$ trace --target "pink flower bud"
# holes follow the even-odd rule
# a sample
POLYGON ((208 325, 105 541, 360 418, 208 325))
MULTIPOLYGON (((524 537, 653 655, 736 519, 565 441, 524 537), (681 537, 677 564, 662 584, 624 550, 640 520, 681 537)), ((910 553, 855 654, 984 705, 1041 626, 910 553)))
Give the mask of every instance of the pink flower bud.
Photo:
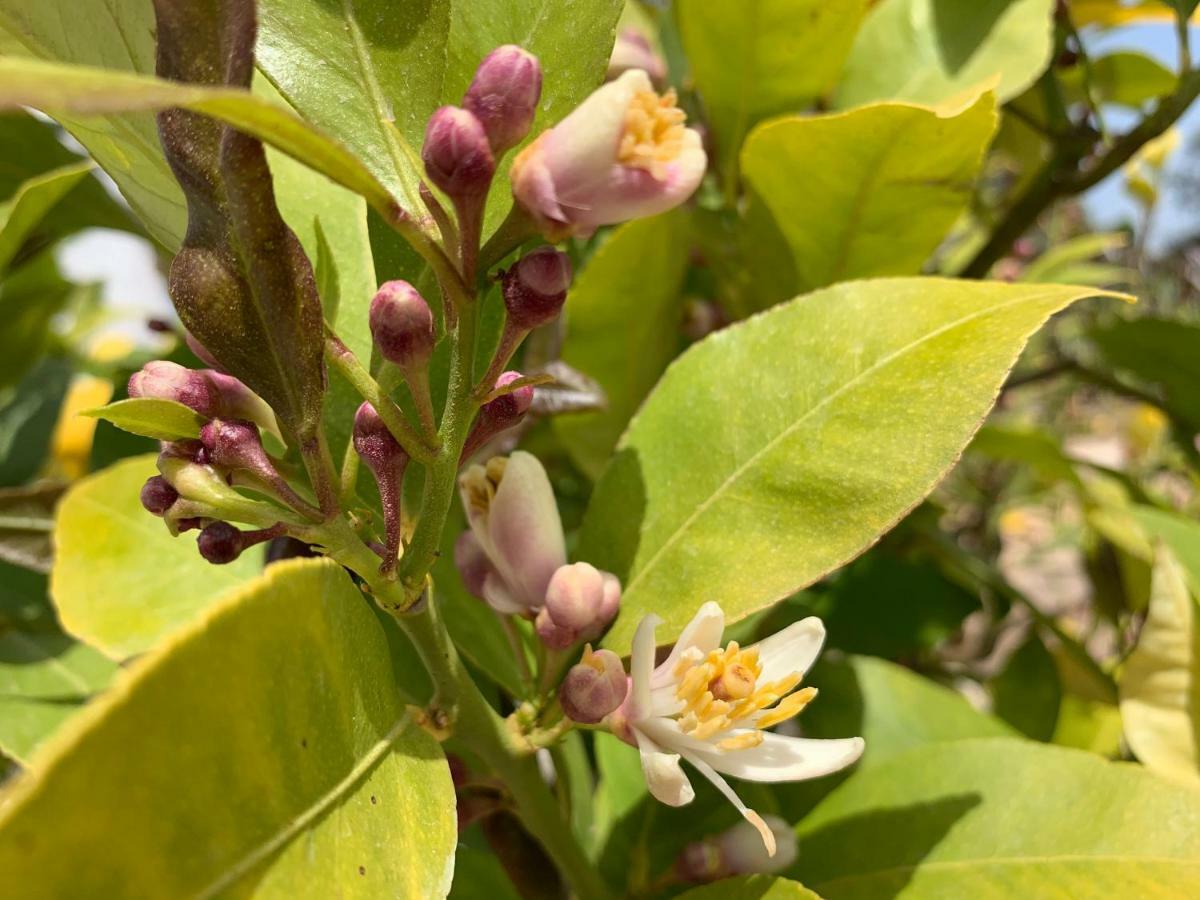
POLYGON ((218 394, 212 382, 204 372, 189 369, 170 361, 156 360, 147 363, 130 377, 128 384, 128 393, 131 398, 147 398, 169 400, 183 404, 203 416, 212 416, 218 413, 218 394))
POLYGON ((627 28, 618 33, 610 59, 606 76, 607 81, 615 80, 628 71, 636 69, 644 70, 657 86, 666 82, 667 68, 663 59, 655 50, 648 39, 636 29, 627 28))
POLYGON ((227 419, 244 420, 253 423, 280 438, 281 432, 271 407, 260 397, 237 378, 215 370, 205 370, 201 373, 208 378, 217 395, 217 416, 227 419))
POLYGON ((504 301, 512 327, 526 331, 547 323, 557 317, 563 306, 572 277, 572 269, 569 255, 544 245, 523 256, 513 267, 503 274, 502 287, 504 301))
POLYGON ((559 699, 566 717, 583 724, 596 724, 620 707, 628 692, 628 681, 620 658, 612 651, 603 649, 594 653, 589 645, 585 650, 581 661, 568 671, 559 689, 559 699))
POLYGON ((427 175, 434 184, 457 202, 480 197, 486 194, 495 170, 495 163, 484 127, 471 112, 457 107, 445 106, 435 111, 427 126, 422 154, 427 175))
POLYGON ((774 836, 776 849, 775 856, 768 855, 762 836, 754 825, 746 821, 740 822, 718 836, 690 843, 681 853, 675 864, 675 871, 681 880, 694 883, 705 883, 739 875, 772 874, 787 870, 795 860, 797 853, 797 838, 787 822, 777 816, 765 815, 763 820, 774 836))
POLYGON ((554 650, 566 650, 580 642, 581 636, 577 630, 559 625, 550 617, 547 610, 543 608, 537 614, 535 618, 535 630, 542 643, 548 648, 554 650))
POLYGON ((597 90, 555 127, 545 131, 516 157, 510 173, 514 197, 531 214, 546 234, 556 238, 571 234, 589 235, 597 227, 661 213, 682 203, 697 189, 708 164, 699 133, 683 126, 685 114, 676 107, 673 91, 659 97, 645 71, 631 70, 597 90))
POLYGON ((574 631, 585 638, 594 638, 612 621, 619 607, 620 587, 616 577, 600 571, 585 561, 559 567, 551 578, 546 590, 545 611, 558 627, 574 631))
POLYGON ((373 339, 385 359, 402 369, 408 371, 426 365, 434 349, 435 337, 433 317, 429 305, 416 289, 406 281, 394 280, 382 284, 370 303, 369 324, 373 339))
MULTIPOLYGON (((532 405, 534 390, 532 386, 525 385, 484 404, 481 408, 463 449, 460 459, 467 460, 487 442, 500 433, 519 424, 532 405)), ((502 373, 496 380, 496 389, 503 388, 522 377, 521 373, 514 371, 502 373)))
POLYGON ((257 473, 269 471, 273 473, 274 469, 262 444, 257 427, 247 421, 214 419, 201 427, 200 440, 206 451, 210 463, 224 469, 245 469, 257 473))
POLYGON ((396 565, 401 545, 402 531, 402 482, 409 457, 387 428, 377 411, 371 404, 363 402, 356 412, 353 430, 353 444, 356 452, 374 475, 381 500, 387 541, 381 571, 389 571, 396 565))
POLYGON ((480 64, 470 86, 463 99, 463 107, 475 115, 486 132, 494 157, 498 158, 521 141, 528 133, 533 123, 542 88, 542 72, 538 58, 515 45, 504 45, 491 52, 480 64))
POLYGON ((144 508, 153 515, 162 516, 166 513, 179 497, 178 491, 160 475, 154 476, 147 480, 140 492, 140 500, 144 508))

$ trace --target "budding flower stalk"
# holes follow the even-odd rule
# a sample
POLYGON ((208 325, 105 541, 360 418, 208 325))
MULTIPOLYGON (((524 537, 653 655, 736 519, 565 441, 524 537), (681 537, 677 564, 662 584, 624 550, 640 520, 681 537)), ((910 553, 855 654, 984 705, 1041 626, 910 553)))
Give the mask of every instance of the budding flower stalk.
POLYGON ((544 606, 537 616, 536 625, 539 636, 551 649, 564 649, 582 640, 589 640, 598 637, 615 617, 618 611, 620 599, 620 585, 616 576, 598 570, 585 561, 559 567, 547 585, 544 606))
POLYGON ((129 378, 128 393, 131 398, 147 398, 171 400, 187 406, 205 418, 245 419, 280 437, 281 433, 273 411, 262 399, 238 379, 215 370, 193 370, 169 361, 158 360, 147 363, 129 378))
POLYGON ((145 509, 152 514, 158 516, 164 516, 179 497, 178 491, 159 474, 147 480, 140 492, 140 501, 145 509))
POLYGON ((568 255, 549 246, 542 246, 525 255, 502 276, 502 292, 510 326, 524 333, 553 321, 562 310, 572 279, 572 266, 568 255))
POLYGON ((224 521, 217 521, 203 527, 197 539, 198 550, 204 559, 214 565, 224 565, 233 562, 248 548, 283 535, 285 530, 282 524, 253 531, 242 531, 224 521))
POLYGON ((598 89, 555 127, 546 131, 517 155, 510 174, 515 199, 530 213, 546 235, 554 239, 574 234, 588 235, 598 227, 664 212, 686 201, 698 187, 708 164, 699 132, 684 127, 685 114, 676 105, 673 90, 659 96, 645 70, 634 69, 598 89))
POLYGON ((435 341, 433 316, 428 303, 409 282, 401 280, 392 280, 381 285, 372 300, 369 309, 369 326, 374 342, 384 359, 407 373, 426 366, 433 352, 435 341))
MULTIPOLYGON (((531 385, 522 385, 486 403, 481 407, 460 455, 460 463, 467 460, 494 437, 520 423, 532 405, 534 390, 531 385)), ((501 374, 495 383, 495 390, 502 390, 521 378, 521 372, 512 371, 501 374)))
POLYGON ((356 452, 373 474, 379 491, 385 524, 386 544, 383 563, 379 569, 385 574, 393 572, 397 564, 402 542, 402 492, 403 476, 409 460, 408 455, 394 438, 373 406, 364 402, 356 412, 353 431, 353 443, 356 452))
POLYGON ((427 126, 422 156, 428 178, 453 201, 458 220, 460 268, 465 281, 474 284, 484 204, 495 170, 495 163, 488 137, 481 122, 469 110, 445 105, 434 113, 427 126))
POLYGON ((494 158, 498 159, 508 150, 517 145, 528 133, 533 123, 542 88, 542 72, 539 60, 533 55, 516 45, 504 45, 494 50, 482 61, 461 104, 478 119, 487 135, 494 158))
POLYGON ((243 483, 273 497, 294 510, 313 519, 320 519, 320 512, 300 497, 276 469, 264 448, 257 428, 251 422, 239 420, 213 419, 201 428, 200 441, 206 452, 208 462, 220 469, 246 476, 243 483))

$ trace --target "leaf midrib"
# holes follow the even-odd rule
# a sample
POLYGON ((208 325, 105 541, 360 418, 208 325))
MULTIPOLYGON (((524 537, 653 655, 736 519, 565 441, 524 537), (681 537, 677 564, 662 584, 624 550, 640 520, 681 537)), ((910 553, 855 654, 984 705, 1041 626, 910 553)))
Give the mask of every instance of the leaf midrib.
POLYGON ((978 310, 944 325, 889 353, 841 385, 807 410, 791 424, 757 450, 740 465, 703 501, 692 512, 660 546, 647 562, 629 581, 625 590, 626 599, 630 596, 647 573, 653 569, 661 558, 708 508, 763 456, 797 430, 813 415, 867 378, 875 374, 909 352, 946 333, 980 318, 1026 303, 1036 303, 1056 296, 1061 290, 1055 290, 1015 298, 1009 301, 978 310))

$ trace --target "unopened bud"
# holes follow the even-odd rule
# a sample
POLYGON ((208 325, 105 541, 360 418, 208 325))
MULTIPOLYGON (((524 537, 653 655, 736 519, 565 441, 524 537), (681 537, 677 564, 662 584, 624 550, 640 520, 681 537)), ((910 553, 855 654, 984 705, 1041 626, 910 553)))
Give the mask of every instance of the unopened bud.
POLYGON ((575 631, 587 639, 597 636, 615 616, 619 605, 620 585, 615 576, 599 571, 585 561, 559 567, 551 578, 546 591, 545 611, 558 627, 575 631))
POLYGON ((438 109, 429 120, 422 149, 422 155, 427 175, 434 184, 457 202, 473 198, 480 198, 486 193, 495 171, 495 164, 487 134, 479 120, 470 111, 452 106, 445 106, 438 109))
POLYGON ((763 838, 756 827, 748 821, 742 821, 719 835, 689 844, 675 861, 675 872, 681 880, 694 883, 705 883, 740 875, 777 873, 789 868, 796 859, 797 851, 796 835, 784 819, 769 815, 762 818, 774 837, 776 851, 773 856, 768 854, 763 838))
POLYGON ((157 360, 146 363, 142 369, 132 375, 128 382, 128 396, 136 399, 147 398, 169 400, 183 404, 203 416, 217 415, 218 403, 216 388, 204 372, 192 370, 170 361, 157 360))
POLYGON ((264 468, 274 471, 263 445, 257 428, 247 421, 214 419, 201 427, 200 440, 208 454, 208 458, 212 464, 229 469, 247 469, 257 473, 264 468))
POLYGON ((140 500, 144 508, 153 515, 162 516, 166 513, 179 497, 179 493, 160 475, 154 476, 147 480, 140 492, 140 500))
POLYGON ((210 563, 220 565, 231 563, 239 557, 243 548, 241 531, 227 522, 217 521, 203 528, 198 536, 197 543, 201 556, 210 563))
POLYGON ((629 28, 621 30, 617 35, 606 75, 606 80, 614 80, 627 71, 637 69, 645 71, 656 85, 662 85, 666 80, 667 68, 662 56, 658 54, 648 39, 636 29, 629 28))
POLYGON ((383 556, 382 571, 391 571, 397 563, 402 537, 402 481, 409 457, 390 432, 372 404, 364 402, 359 407, 355 416, 352 439, 356 452, 374 475, 380 496, 384 517, 387 542, 383 556))
MULTIPOLYGON (((534 390, 531 385, 524 385, 484 404, 481 408, 464 447, 460 460, 466 460, 489 440, 502 432, 519 424, 532 405, 534 390)), ((502 374, 498 377, 495 386, 497 390, 502 389, 523 377, 520 372, 510 371, 502 374)))
POLYGON ((202 373, 206 375, 216 391, 218 408, 215 414, 221 418, 246 420, 282 439, 282 435, 273 411, 267 403, 246 385, 237 378, 215 370, 208 370, 202 373))
POLYGON ((571 720, 584 724, 597 724, 621 706, 628 692, 628 680, 620 658, 610 650, 593 651, 589 645, 585 650, 581 661, 569 670, 559 689, 559 698, 564 712, 571 720))
POLYGON ((542 72, 538 58, 516 45, 504 45, 492 51, 480 64, 470 86, 463 99, 463 106, 479 120, 488 138, 493 155, 497 158, 520 142, 531 129, 542 90, 542 72))
POLYGON ((572 269, 569 256, 548 246, 542 246, 522 257, 513 267, 503 274, 502 292, 511 325, 521 330, 529 330, 552 321, 561 312, 572 277, 572 269))
POLYGON ((401 279, 382 284, 370 304, 369 325, 373 340, 384 358, 403 370, 410 371, 427 363, 434 349, 435 337, 433 317, 428 303, 412 285, 401 279))

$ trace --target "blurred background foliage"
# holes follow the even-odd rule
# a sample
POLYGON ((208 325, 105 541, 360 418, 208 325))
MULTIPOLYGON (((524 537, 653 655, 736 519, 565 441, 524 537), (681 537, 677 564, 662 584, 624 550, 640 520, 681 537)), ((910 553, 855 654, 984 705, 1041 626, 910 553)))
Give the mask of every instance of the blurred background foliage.
MULTIPOLYGON (((538 395, 539 418, 519 439, 548 463, 569 530, 580 523, 593 484, 632 414, 673 358, 693 341, 785 298, 844 278, 921 272, 1114 288, 1137 296, 1136 306, 1110 301, 1077 304, 1035 336, 972 444, 939 489, 869 552, 810 588, 734 627, 747 642, 809 613, 827 621, 830 649, 812 678, 822 695, 801 721, 806 734, 831 737, 863 733, 870 749, 861 777, 910 749, 951 739, 1023 737, 1115 759, 1136 759, 1167 777, 1197 782, 1200 723, 1200 448, 1200 220, 1195 216, 1200 135, 1194 113, 1152 138, 1094 184, 1071 182, 1072 174, 1175 94, 1191 66, 1189 37, 1172 2, 990 0, 986 15, 942 18, 927 30, 903 31, 889 17, 953 5, 903 0, 839 4, 864 19, 860 30, 812 31, 804 54, 788 43, 785 59, 807 66, 807 78, 770 77, 772 29, 749 35, 715 27, 696 13, 709 0, 677 0, 673 11, 658 3, 630 3, 620 28, 637 28, 667 60, 670 81, 709 131, 715 170, 695 206, 573 244, 579 275, 568 302, 565 328, 535 335, 524 368, 548 367, 560 381, 538 395), (921 222, 885 215, 894 230, 827 270, 829 248, 818 241, 835 227, 803 184, 777 185, 755 171, 754 141, 778 140, 803 173, 809 140, 754 126, 782 112, 843 110, 882 99, 958 106, 977 79, 969 66, 939 70, 923 40, 1004 75, 995 85, 1002 112, 995 136, 985 124, 962 148, 965 184, 933 185, 963 195, 921 222), (727 80, 737 53, 768 61, 749 103, 727 80), (1013 224, 1022 199, 1042 190, 1047 201, 1013 224), (1051 45, 1030 37, 1045 14, 1054 16, 1051 45)), ((109 680, 130 649, 94 648, 65 633, 48 598, 55 506, 69 484, 155 447, 79 412, 122 397, 127 376, 151 358, 190 362, 156 267, 169 259, 169 216, 145 226, 72 136, 38 114, 0 116, 0 617, 0 750, 14 769, 109 680), (125 280, 102 282, 78 275, 100 260, 125 270, 125 280)), ((592 748, 600 783, 571 786, 588 846, 612 876, 635 892, 652 886, 685 843, 728 825, 735 814, 702 788, 696 806, 674 811, 648 801, 628 748, 600 734, 592 748)), ((452 626, 471 661, 502 687, 514 677, 507 643, 442 562, 452 626)), ((757 808, 798 821, 838 780, 750 791, 757 808)), ((474 830, 459 855, 463 898, 498 865, 474 830)), ((132 490, 124 503, 93 496, 95 542, 141 511, 132 490)), ((373 231, 377 276, 389 277, 407 258, 373 231)), ((17 31, 32 20, 2 13, 0 52, 24 53, 17 31)), ((858 146, 888 132, 890 108, 864 127, 858 146)), ((590 752, 569 742, 562 754, 590 752)))

